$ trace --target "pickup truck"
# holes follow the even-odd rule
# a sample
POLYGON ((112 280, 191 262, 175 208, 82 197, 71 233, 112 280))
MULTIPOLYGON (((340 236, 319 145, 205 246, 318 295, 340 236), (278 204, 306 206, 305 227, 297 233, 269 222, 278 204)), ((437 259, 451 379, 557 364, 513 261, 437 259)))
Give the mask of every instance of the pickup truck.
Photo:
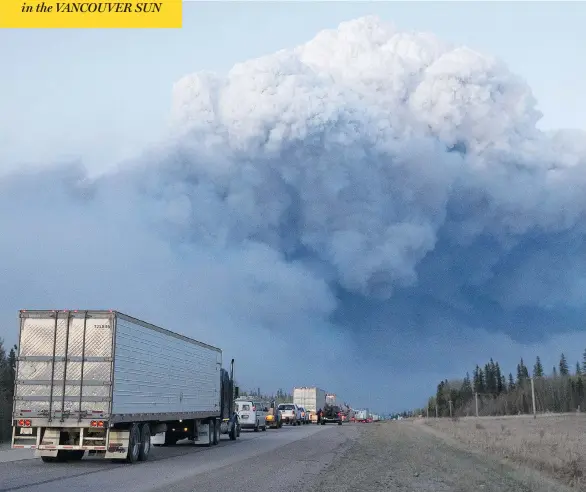
POLYGON ((321 418, 321 425, 325 425, 327 423, 337 423, 338 425, 342 425, 342 419, 341 410, 338 406, 332 405, 326 405, 323 410, 321 418))
POLYGON ((299 407, 295 404, 285 403, 287 404, 280 404, 278 407, 278 411, 280 411, 283 422, 289 425, 297 425, 297 426, 301 425, 299 407))

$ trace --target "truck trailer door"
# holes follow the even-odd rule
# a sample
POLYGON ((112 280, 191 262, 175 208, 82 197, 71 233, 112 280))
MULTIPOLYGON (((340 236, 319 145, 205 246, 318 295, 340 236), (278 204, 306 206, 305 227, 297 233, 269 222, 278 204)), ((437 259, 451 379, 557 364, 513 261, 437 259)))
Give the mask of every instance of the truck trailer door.
POLYGON ((106 418, 110 411, 113 356, 113 338, 115 314, 107 312, 69 311, 21 311, 20 316, 21 324, 14 407, 14 418, 45 418, 50 422, 63 422, 68 419, 97 418, 106 418))

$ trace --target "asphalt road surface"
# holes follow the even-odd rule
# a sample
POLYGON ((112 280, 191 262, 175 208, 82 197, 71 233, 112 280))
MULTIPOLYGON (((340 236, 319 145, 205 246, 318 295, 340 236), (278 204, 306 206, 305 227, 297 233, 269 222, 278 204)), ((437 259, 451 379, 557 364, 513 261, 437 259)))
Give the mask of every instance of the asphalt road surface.
POLYGON ((569 489, 544 477, 535 471, 513 466, 486 455, 466 451, 454 443, 428 432, 420 425, 403 421, 384 423, 289 427, 257 433, 243 431, 240 440, 231 443, 224 435, 220 446, 208 448, 185 444, 167 448, 154 448, 151 461, 133 465, 117 464, 97 459, 86 459, 76 463, 50 464, 29 458, 0 464, 0 492, 16 491, 55 492, 66 491, 139 492, 226 492, 294 490, 300 492, 562 492, 569 489))
POLYGON ((337 450, 357 431, 348 427, 307 425, 296 427, 285 426, 280 429, 269 429, 265 432, 242 431, 240 438, 234 442, 224 435, 219 445, 209 448, 186 443, 170 447, 153 447, 149 461, 132 465, 114 463, 102 459, 84 458, 81 462, 59 463, 44 463, 39 459, 30 458, 16 461, 0 463, 0 492, 16 491, 45 492, 69 491, 100 492, 162 491, 169 492, 199 490, 228 492, 232 490, 242 492, 242 482, 256 485, 258 490, 269 490, 268 484, 286 485, 301 482, 311 474, 315 475, 333 459, 337 450), (200 489, 203 483, 209 483, 209 488, 200 489))

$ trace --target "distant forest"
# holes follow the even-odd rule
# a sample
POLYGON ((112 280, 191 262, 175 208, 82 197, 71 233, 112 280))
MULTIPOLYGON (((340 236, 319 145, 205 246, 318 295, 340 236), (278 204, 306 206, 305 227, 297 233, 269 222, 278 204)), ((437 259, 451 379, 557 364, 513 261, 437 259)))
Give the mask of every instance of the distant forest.
POLYGON ((11 441, 11 429, 12 409, 16 362, 16 345, 7 353, 2 339, 0 339, 0 442, 11 441))
POLYGON ((531 376, 534 381, 536 413, 585 411, 586 407, 586 349, 580 362, 576 362, 571 370, 565 355, 561 354, 558 365, 553 367, 551 371, 546 373, 538 355, 530 373, 522 358, 517 366, 516 375, 503 373, 499 363, 492 359, 482 367, 477 365, 471 375, 467 373, 463 380, 450 381, 446 380, 439 382, 435 396, 429 398, 427 406, 416 410, 416 413, 431 417, 444 417, 450 417, 450 401, 452 417, 476 415, 476 393, 479 416, 493 416, 532 413, 531 376))

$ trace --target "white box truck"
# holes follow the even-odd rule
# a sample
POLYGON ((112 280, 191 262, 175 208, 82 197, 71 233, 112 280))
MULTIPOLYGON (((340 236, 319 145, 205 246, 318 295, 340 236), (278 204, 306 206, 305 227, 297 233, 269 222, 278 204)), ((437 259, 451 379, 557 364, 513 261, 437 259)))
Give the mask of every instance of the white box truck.
POLYGON ((31 448, 46 462, 80 460, 85 453, 133 463, 147 460, 153 443, 174 444, 180 439, 187 438, 209 446, 218 444, 221 434, 228 434, 231 440, 236 440, 240 432, 238 417, 234 410, 234 400, 238 392, 233 383, 233 359, 229 375, 222 367, 222 351, 217 348, 115 311, 106 310, 70 311, 48 310, 23 311, 19 312, 20 329, 14 398, 12 448, 31 448))
POLYGON ((361 409, 356 411, 355 416, 355 420, 358 422, 367 422, 369 418, 369 410, 367 409, 361 409))
POLYGON ((317 422, 317 411, 324 408, 326 403, 326 392, 320 388, 314 387, 295 387, 293 390, 293 403, 304 408, 310 413, 310 422, 317 422))

